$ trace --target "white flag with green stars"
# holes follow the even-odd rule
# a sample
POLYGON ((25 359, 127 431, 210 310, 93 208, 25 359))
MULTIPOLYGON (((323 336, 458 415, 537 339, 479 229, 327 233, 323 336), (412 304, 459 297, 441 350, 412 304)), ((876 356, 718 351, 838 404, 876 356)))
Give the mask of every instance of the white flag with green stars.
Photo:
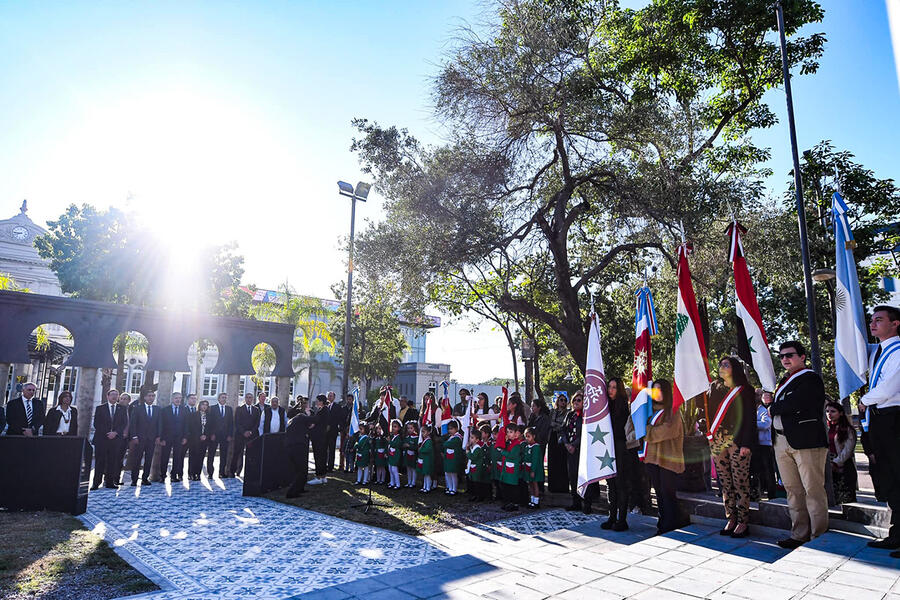
POLYGON ((611 418, 600 340, 600 333, 595 312, 591 317, 591 326, 588 341, 584 396, 582 431, 580 438, 578 480, 578 494, 583 497, 589 484, 615 476, 617 471, 611 418))

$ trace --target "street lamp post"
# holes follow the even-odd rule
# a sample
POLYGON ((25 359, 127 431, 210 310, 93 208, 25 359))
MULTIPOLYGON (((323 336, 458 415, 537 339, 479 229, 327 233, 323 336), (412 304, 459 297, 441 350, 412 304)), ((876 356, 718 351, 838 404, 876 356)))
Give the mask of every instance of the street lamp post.
POLYGON ((351 184, 338 180, 339 194, 351 198, 351 213, 349 247, 347 295, 343 349, 342 398, 346 398, 349 391, 350 345, 352 298, 352 282, 354 263, 354 254, 355 209, 357 200, 365 202, 369 193, 371 185, 363 182, 358 182, 355 190, 351 184))
POLYGON ((812 369, 821 375, 821 362, 818 339, 817 325, 815 313, 814 292, 809 255, 807 229, 795 125, 791 86, 789 63, 787 54, 783 8, 781 0, 777 0, 775 4, 777 23, 779 32, 782 64, 787 108, 788 121, 793 163, 796 207, 798 216, 801 252, 804 275, 804 283, 807 307, 808 326, 810 339, 810 356, 812 369))

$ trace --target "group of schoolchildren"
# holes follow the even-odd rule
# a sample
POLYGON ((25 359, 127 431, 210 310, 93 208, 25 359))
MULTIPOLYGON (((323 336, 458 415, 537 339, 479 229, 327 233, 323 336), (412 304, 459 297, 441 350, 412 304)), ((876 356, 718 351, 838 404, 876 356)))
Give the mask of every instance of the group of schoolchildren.
POLYGON ((446 424, 446 433, 438 432, 429 424, 420 426, 413 420, 404 425, 397 419, 393 419, 386 435, 382 423, 362 423, 348 446, 347 471, 354 464, 357 475, 355 485, 386 485, 387 489, 415 488, 420 477, 423 484, 418 492, 426 494, 437 488, 440 472, 444 475, 445 495, 458 495, 460 479, 465 479, 470 502, 503 500, 503 510, 516 511, 521 506, 538 509, 540 501, 540 488, 544 481, 544 448, 535 440, 535 430, 510 422, 501 433, 499 425, 482 424, 470 427, 468 443, 464 446, 460 422, 454 418, 446 424), (401 486, 401 468, 405 468, 406 484, 401 486))

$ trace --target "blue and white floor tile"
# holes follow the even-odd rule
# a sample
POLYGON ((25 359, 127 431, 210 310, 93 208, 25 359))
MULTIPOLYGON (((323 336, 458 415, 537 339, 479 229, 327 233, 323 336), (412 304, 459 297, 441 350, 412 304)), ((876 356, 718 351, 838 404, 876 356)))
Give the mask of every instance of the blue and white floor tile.
POLYGON ((161 591, 141 596, 153 600, 176 600, 226 598, 286 598, 302 593, 437 560, 449 556, 445 551, 426 540, 382 530, 263 499, 241 496, 242 483, 238 479, 178 483, 173 486, 157 483, 148 488, 101 489, 90 494, 88 511, 80 518, 101 535, 132 564, 160 586, 161 591))

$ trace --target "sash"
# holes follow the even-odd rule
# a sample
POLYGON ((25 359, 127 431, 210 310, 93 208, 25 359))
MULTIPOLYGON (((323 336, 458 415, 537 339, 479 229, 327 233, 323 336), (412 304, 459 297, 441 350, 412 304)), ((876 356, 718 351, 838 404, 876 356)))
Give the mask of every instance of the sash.
MULTIPOLYGON (((895 341, 884 348, 878 360, 873 367, 871 381, 869 388, 870 391, 875 388, 880 381, 882 370, 887 358, 892 354, 900 349, 900 341, 895 341)), ((870 421, 870 411, 867 405, 865 415, 861 422, 861 425, 864 432, 868 432, 870 421)))
POLYGON ((779 397, 787 387, 789 383, 799 376, 808 373, 814 373, 814 371, 810 369, 806 368, 807 369, 802 369, 794 374, 777 387, 774 394, 774 398, 773 402, 777 402, 779 399, 779 397))
MULTIPOLYGON (((658 424, 662 418, 664 414, 664 409, 660 409, 649 419, 649 424, 654 426, 658 424)), ((644 437, 643 445, 638 449, 638 457, 641 462, 643 462, 645 458, 647 450, 648 443, 644 437)))
POLYGON ((732 390, 722 401, 710 426, 707 435, 707 439, 711 441, 725 417, 727 412, 733 403, 739 392, 742 390, 743 386, 738 386, 732 390))

